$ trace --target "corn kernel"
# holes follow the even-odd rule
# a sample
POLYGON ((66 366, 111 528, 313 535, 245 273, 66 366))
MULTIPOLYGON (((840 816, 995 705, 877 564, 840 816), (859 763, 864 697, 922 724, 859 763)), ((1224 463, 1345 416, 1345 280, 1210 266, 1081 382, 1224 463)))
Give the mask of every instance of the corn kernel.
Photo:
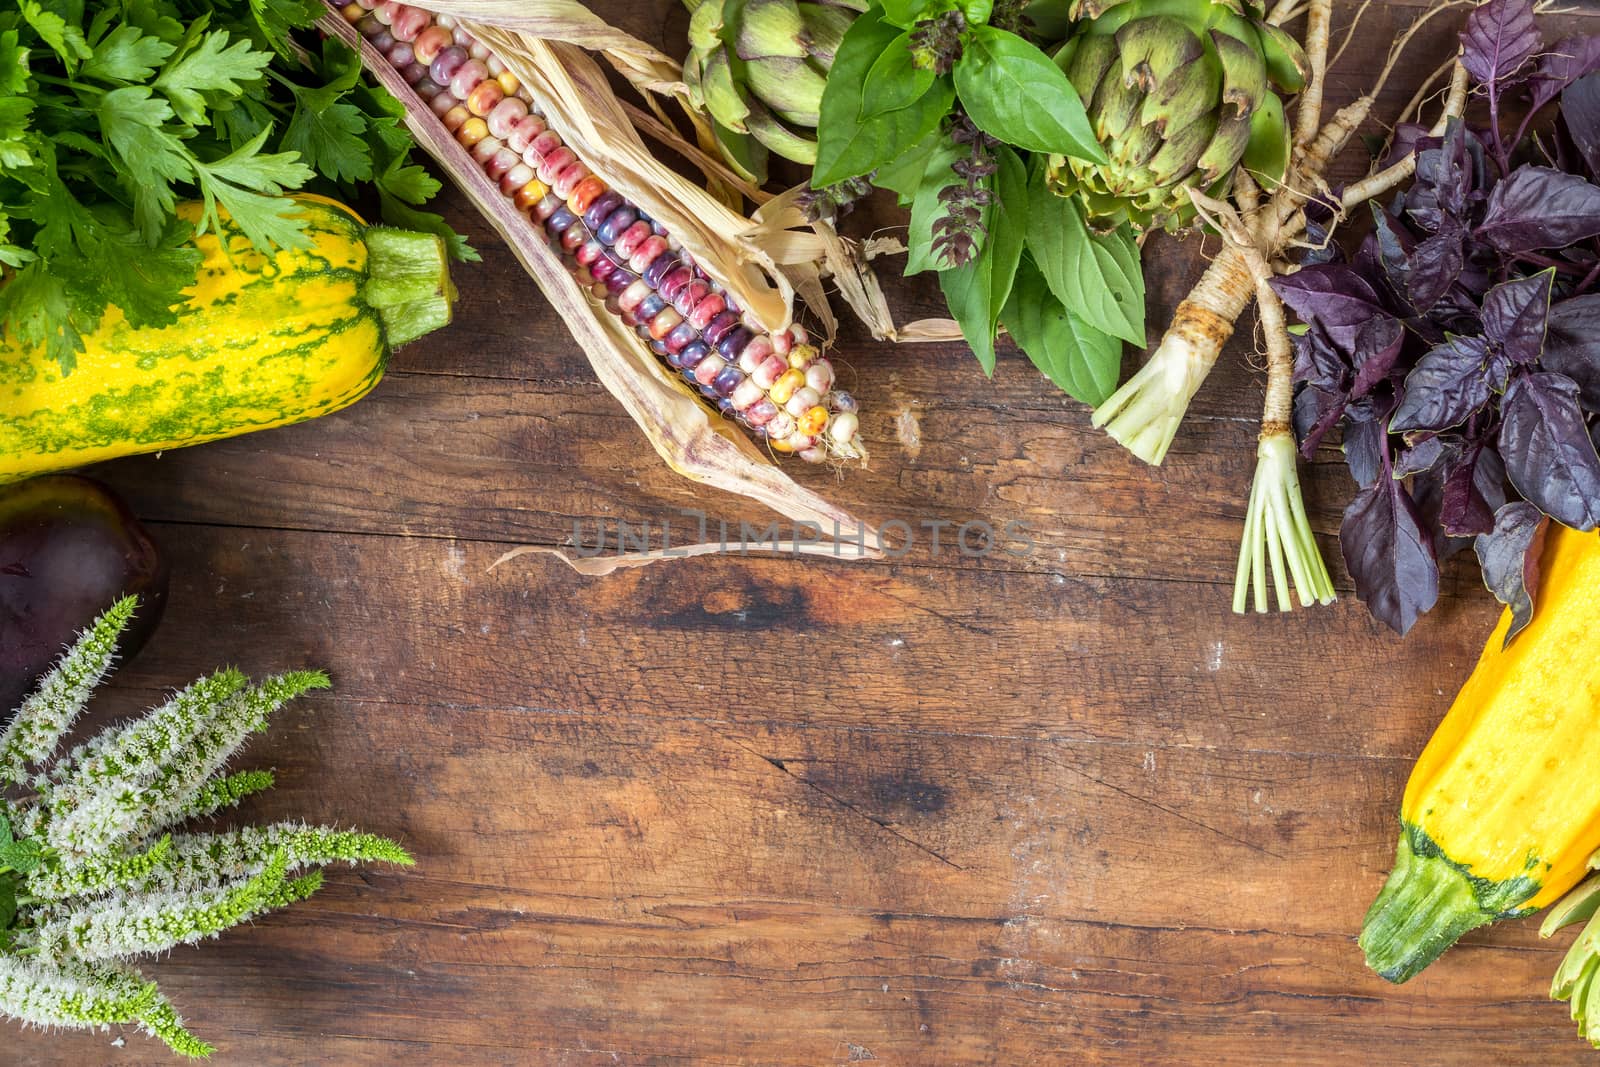
POLYGON ((809 435, 819 434, 827 426, 829 415, 826 409, 820 406, 813 406, 805 411, 797 420, 798 426, 801 431, 809 435))
POLYGON ((750 408, 763 399, 761 388, 748 378, 745 378, 733 392, 729 398, 735 410, 742 412, 750 408))
POLYGON ((795 391, 784 406, 787 411, 798 419, 804 415, 810 408, 817 406, 821 398, 819 394, 808 386, 803 386, 795 391))
POLYGON ((667 307, 658 312, 649 325, 649 332, 653 340, 663 340, 670 331, 678 326, 682 321, 681 315, 671 308, 667 307))
POLYGON ((775 441, 786 439, 795 431, 796 423, 792 416, 780 410, 771 419, 766 426, 766 430, 770 438, 775 441))
POLYGON ((494 78, 507 96, 517 96, 521 87, 520 82, 508 69, 497 74, 494 78))
POLYGON ((753 379, 764 389, 770 389, 778 379, 788 371, 786 361, 775 354, 770 354, 752 373, 753 379))
POLYGON ((788 354, 789 362, 791 367, 804 371, 818 355, 817 349, 807 344, 797 342, 788 354))
POLYGON ((831 364, 827 359, 818 358, 806 371, 806 377, 807 385, 824 395, 828 393, 835 381, 835 375, 831 364))
POLYGON ((606 190, 606 185, 601 179, 591 174, 576 185, 571 191, 567 199, 572 210, 581 216, 586 213, 596 198, 603 194, 606 190))
POLYGON ((848 443, 855 437, 859 427, 859 418, 855 413, 843 412, 836 415, 829 429, 829 436, 836 442, 842 444, 848 443))
POLYGON ((485 80, 477 85, 469 94, 466 100, 467 108, 475 115, 486 118, 504 98, 503 92, 496 82, 485 80))
POLYGON ((368 16, 368 9, 364 8, 359 4, 353 2, 344 8, 340 12, 347 22, 353 24, 368 16))
POLYGON ((462 146, 470 149, 484 140, 488 135, 486 123, 480 118, 468 116, 455 131, 456 138, 462 146))
POLYGON ((529 181, 521 188, 517 190, 513 197, 514 204, 520 210, 527 210, 534 205, 538 204, 549 192, 549 187, 535 177, 529 181))
MULTIPOLYGON (((491 159, 503 146, 498 139, 486 135, 473 146, 470 150, 473 159, 481 166, 487 165, 491 159)), ((483 122, 482 118, 468 121, 483 122)))
POLYGON ((775 404, 784 405, 789 401, 796 391, 804 386, 805 380, 803 373, 798 370, 791 369, 779 377, 772 385, 768 391, 775 404))
MULTIPOLYGON (((512 196, 534 179, 534 172, 519 160, 500 178, 500 187, 503 195, 512 196)), ((501 151, 509 151, 508 148, 501 151)))
POLYGON ((442 51, 452 43, 454 37, 449 30, 434 24, 421 32, 413 44, 414 59, 418 62, 426 65, 431 63, 442 51))

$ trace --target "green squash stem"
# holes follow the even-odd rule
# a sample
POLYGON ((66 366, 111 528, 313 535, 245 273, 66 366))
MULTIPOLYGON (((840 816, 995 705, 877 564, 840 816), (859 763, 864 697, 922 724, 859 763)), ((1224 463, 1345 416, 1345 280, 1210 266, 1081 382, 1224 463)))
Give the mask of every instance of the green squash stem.
POLYGON ((1367 965, 1383 979, 1402 984, 1424 969, 1467 932, 1502 918, 1524 916, 1529 910, 1516 907, 1536 894, 1540 886, 1526 875, 1496 883, 1472 876, 1462 865, 1451 861, 1427 835, 1415 826, 1405 825, 1400 836, 1395 865, 1385 885, 1365 916, 1359 940, 1367 965))
POLYGON ((449 279, 447 250, 443 240, 436 235, 383 227, 370 227, 363 236, 368 251, 368 279, 362 293, 363 300, 378 312, 384 324, 387 341, 391 347, 397 347, 446 325, 451 321, 452 307, 458 292, 449 279))

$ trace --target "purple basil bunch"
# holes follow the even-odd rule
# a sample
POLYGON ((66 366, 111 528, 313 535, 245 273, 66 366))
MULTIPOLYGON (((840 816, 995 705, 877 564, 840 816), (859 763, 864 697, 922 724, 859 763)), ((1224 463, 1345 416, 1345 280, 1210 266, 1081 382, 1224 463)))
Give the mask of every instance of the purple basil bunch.
POLYGON ((1488 587, 1515 612, 1512 635, 1531 618, 1545 517, 1584 531, 1600 525, 1600 210, 1600 37, 1571 37, 1545 46, 1528 0, 1498 0, 1474 10, 1462 35, 1464 62, 1489 119, 1480 129, 1455 121, 1441 138, 1402 127, 1398 150, 1418 150, 1413 184, 1386 208, 1373 202, 1374 230, 1348 260, 1335 250, 1311 256, 1299 272, 1273 282, 1306 327, 1296 340, 1296 432, 1307 459, 1331 430, 1342 425, 1344 454, 1359 489, 1345 512, 1340 535, 1344 558, 1360 596, 1374 616, 1403 634, 1438 599, 1440 559, 1473 544, 1488 587), (1559 103, 1553 122, 1545 108, 1559 103))

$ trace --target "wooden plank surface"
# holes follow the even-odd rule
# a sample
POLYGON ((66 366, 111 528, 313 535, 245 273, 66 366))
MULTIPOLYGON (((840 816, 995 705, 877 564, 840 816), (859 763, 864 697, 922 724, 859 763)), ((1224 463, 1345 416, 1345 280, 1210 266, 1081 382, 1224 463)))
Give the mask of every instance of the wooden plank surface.
MULTIPOLYGON (((1261 388, 1241 332, 1160 470, 1131 460, 1008 348, 991 383, 961 345, 889 348, 848 329, 840 341, 874 459, 868 471, 797 470, 800 478, 872 521, 1023 523, 1032 550, 975 559, 926 547, 882 564, 723 556, 586 580, 544 555, 492 565, 515 546, 564 544, 599 517, 661 523, 688 509, 765 526, 769 516, 671 476, 591 375, 581 352, 487 229, 454 197, 445 208, 485 258, 456 272, 464 298, 458 324, 400 352, 384 384, 354 409, 310 424, 103 467, 170 552, 175 582, 167 623, 102 701, 101 718, 125 713, 224 661, 256 673, 308 664, 329 668, 336 690, 299 702, 240 763, 278 768, 280 788, 245 805, 241 818, 302 817, 394 834, 417 854, 414 870, 337 870, 311 902, 150 966, 224 1064, 601 1064, 1440 1063, 1580 1062, 1590 1055, 1546 990, 1566 939, 1542 944, 1528 922, 1479 931, 1413 983, 1393 988, 1364 971, 1353 935, 1393 856, 1394 814, 1409 766, 1473 661, 1496 613, 1471 570, 1449 566, 1443 603, 1403 642, 1373 623, 1354 599, 1288 618, 1227 614, 1261 388)), ((138 1035, 47 1036, 10 1029, 0 1062, 26 1064, 162 1063, 138 1035)), ((1417 6, 1372 5, 1329 90, 1348 100, 1417 6)), ((1156 241, 1150 254, 1153 321, 1164 322, 1205 255, 1200 241, 1156 241)), ((1331 448, 1306 473, 1313 524, 1347 594, 1333 536, 1349 484, 1331 448)), ((663 43, 681 41, 683 15, 660 3, 600 5, 627 29, 663 43)), ((1378 107, 1391 115, 1452 46, 1445 16, 1378 107)), ((939 312, 932 286, 895 280, 890 293, 906 319, 939 312)), ((1599 23, 1576 15, 1551 20, 1551 34, 1599 23)))

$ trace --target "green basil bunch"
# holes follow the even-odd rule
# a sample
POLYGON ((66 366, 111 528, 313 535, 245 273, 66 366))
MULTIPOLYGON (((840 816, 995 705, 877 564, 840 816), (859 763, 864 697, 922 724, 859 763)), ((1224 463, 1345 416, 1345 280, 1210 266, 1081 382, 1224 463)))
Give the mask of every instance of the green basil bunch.
POLYGON ((1144 345, 1144 290, 1135 233, 1127 223, 1105 233, 1091 229, 1079 199, 1057 195, 1050 181, 1052 155, 1100 165, 1108 162, 1080 97, 1065 73, 1035 42, 1050 37, 1039 14, 1017 0, 879 0, 856 19, 839 45, 821 101, 813 188, 820 191, 867 176, 875 186, 894 191, 911 213, 907 275, 935 270, 951 313, 987 373, 993 373, 997 330, 1002 324, 1034 364, 1063 390, 1085 403, 1098 404, 1116 388, 1123 341, 1144 345))

